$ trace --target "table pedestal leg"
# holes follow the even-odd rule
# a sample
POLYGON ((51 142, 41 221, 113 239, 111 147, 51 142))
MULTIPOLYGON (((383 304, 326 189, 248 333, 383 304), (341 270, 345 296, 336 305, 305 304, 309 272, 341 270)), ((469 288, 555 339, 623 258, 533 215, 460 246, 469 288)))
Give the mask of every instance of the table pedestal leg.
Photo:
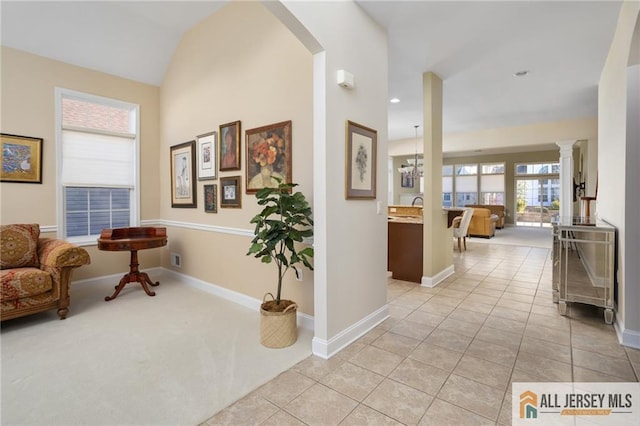
POLYGON ((137 257, 137 250, 131 250, 131 254, 130 269, 129 273, 125 274, 116 287, 113 295, 105 297, 105 301, 109 301, 115 299, 125 286, 127 284, 131 282, 139 282, 148 296, 155 296, 155 292, 151 291, 148 285, 154 286, 158 286, 159 282, 153 283, 146 273, 139 271, 139 265, 137 257))

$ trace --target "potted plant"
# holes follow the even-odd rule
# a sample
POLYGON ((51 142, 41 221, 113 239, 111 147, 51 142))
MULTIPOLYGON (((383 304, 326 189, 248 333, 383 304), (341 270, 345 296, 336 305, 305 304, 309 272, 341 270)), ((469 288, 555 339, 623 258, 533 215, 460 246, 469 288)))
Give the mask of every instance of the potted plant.
POLYGON ((256 193, 258 205, 263 206, 262 211, 253 217, 250 222, 255 224, 254 238, 247 254, 260 259, 264 263, 276 263, 278 273, 276 296, 269 292, 264 296, 261 308, 261 342, 264 346, 275 348, 290 346, 297 340, 297 325, 296 321, 297 305, 291 300, 282 299, 282 287, 283 277, 290 268, 301 263, 313 271, 310 261, 314 253, 312 247, 299 247, 304 238, 313 236, 313 224, 311 208, 302 192, 292 192, 298 184, 284 183, 279 179, 275 178, 278 183, 278 187, 265 187, 256 193), (266 300, 270 294, 272 300, 266 300))

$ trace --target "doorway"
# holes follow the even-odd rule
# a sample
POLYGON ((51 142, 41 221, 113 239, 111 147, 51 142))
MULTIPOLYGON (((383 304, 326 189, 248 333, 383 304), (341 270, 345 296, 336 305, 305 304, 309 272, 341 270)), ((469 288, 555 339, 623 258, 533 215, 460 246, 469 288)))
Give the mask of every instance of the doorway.
POLYGON ((516 178, 516 226, 541 227, 551 227, 551 217, 558 213, 560 204, 559 195, 560 184, 558 178, 516 178))

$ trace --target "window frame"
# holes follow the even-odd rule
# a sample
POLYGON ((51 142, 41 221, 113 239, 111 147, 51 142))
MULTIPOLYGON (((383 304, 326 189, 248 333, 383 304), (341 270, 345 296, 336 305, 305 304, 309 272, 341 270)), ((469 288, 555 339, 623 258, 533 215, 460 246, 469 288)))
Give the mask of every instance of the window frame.
MULTIPOLYGON (((79 237, 66 237, 66 211, 65 188, 62 182, 62 171, 63 157, 62 146, 63 142, 62 135, 63 130, 70 130, 109 135, 116 135, 117 133, 97 129, 79 128, 75 126, 63 126, 63 113, 62 104, 63 98, 74 99, 116 108, 127 109, 130 115, 131 129, 130 135, 133 142, 133 186, 130 191, 129 197, 130 209, 129 218, 130 226, 134 227, 140 225, 140 105, 132 103, 58 87, 55 87, 55 123, 56 145, 56 207, 57 237, 74 243, 80 246, 97 245, 97 235, 91 235, 79 237)), ((102 186, 90 185, 85 185, 89 188, 97 188, 102 186)), ((84 185, 72 185, 76 187, 84 185)))

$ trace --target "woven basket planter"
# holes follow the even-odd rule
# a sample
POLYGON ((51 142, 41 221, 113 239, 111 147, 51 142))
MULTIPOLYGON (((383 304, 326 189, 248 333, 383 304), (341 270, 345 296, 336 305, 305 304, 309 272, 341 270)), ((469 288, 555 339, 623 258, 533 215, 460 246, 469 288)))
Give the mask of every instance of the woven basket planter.
POLYGON ((281 303, 284 303, 288 306, 281 312, 274 312, 263 309, 265 305, 272 302, 263 302, 260 310, 261 314, 260 325, 260 341, 263 346, 271 348, 281 348, 289 346, 295 343, 297 339, 297 306, 294 302, 287 300, 281 300, 281 303))

